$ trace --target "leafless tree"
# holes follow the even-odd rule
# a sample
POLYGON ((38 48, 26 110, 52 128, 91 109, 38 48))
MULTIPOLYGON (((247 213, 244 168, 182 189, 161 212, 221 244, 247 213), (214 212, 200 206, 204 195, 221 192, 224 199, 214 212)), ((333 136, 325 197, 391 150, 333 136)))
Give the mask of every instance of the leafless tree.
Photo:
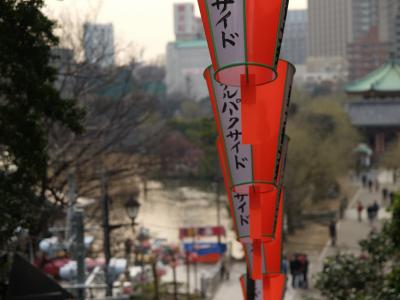
POLYGON ((156 95, 146 90, 143 84, 149 77, 154 76, 154 69, 138 61, 136 52, 129 51, 133 47, 120 45, 106 34, 97 32, 89 27, 96 21, 94 17, 86 16, 82 18, 63 15, 59 20, 60 48, 54 50, 55 56, 53 64, 58 70, 57 86, 63 97, 76 99, 86 112, 84 123, 85 131, 82 135, 77 136, 69 134, 59 128, 53 128, 49 137, 51 144, 48 168, 48 192, 59 203, 63 204, 68 175, 73 169, 77 178, 77 191, 79 196, 95 197, 99 195, 100 173, 106 170, 109 183, 119 185, 126 177, 144 177, 158 163, 148 155, 163 133, 163 123, 155 108, 157 102, 156 95), (119 65, 113 64, 120 53, 132 53, 130 57, 125 56, 125 63, 119 65))

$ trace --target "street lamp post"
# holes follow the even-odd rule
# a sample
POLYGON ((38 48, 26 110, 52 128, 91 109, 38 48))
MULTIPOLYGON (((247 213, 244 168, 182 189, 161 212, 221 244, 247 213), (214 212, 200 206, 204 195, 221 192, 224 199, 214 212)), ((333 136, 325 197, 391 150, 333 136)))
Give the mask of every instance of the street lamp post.
POLYGON ((103 243, 105 259, 105 269, 106 291, 106 296, 112 296, 112 292, 113 282, 109 272, 109 265, 111 258, 111 251, 110 234, 112 230, 120 228, 126 226, 134 226, 136 217, 137 217, 140 205, 136 198, 138 195, 137 193, 129 198, 124 204, 125 209, 128 216, 131 220, 131 223, 127 224, 109 224, 109 200, 108 189, 105 175, 103 173, 102 180, 102 197, 103 223, 103 227, 104 241, 103 243))

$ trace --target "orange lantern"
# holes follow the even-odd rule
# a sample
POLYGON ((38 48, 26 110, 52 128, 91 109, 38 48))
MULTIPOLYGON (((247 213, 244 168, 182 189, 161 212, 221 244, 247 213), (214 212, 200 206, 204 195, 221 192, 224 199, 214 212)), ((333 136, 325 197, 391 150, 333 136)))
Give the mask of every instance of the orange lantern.
POLYGON ((226 156, 223 147, 222 137, 218 137, 217 142, 217 147, 220 164, 228 197, 231 214, 234 219, 234 225, 239 241, 243 243, 251 243, 255 238, 265 242, 273 240, 275 235, 277 215, 281 196, 281 185, 283 181, 283 176, 287 153, 288 137, 285 137, 284 144, 282 148, 283 156, 282 154, 278 170, 279 175, 277 188, 267 193, 256 193, 254 189, 250 189, 250 193, 242 193, 231 190, 228 183, 229 171, 226 167, 226 156))
POLYGON ((285 133, 287 118, 289 110, 290 98, 295 70, 294 65, 284 60, 279 60, 277 68, 277 78, 272 82, 263 86, 253 87, 246 85, 242 86, 242 105, 241 109, 242 117, 242 134, 243 144, 261 145, 264 144, 277 150, 277 146, 282 143, 282 140, 285 133))
POLYGON ((276 78, 275 68, 279 56, 284 27, 288 6, 288 0, 271 0, 267 3, 263 1, 251 0, 198 0, 202 20, 215 73, 216 81, 232 86, 240 86, 241 75, 253 75, 257 85, 272 81, 276 78))
POLYGON ((263 278, 263 274, 266 274, 266 267, 265 256, 263 252, 263 248, 261 243, 259 240, 255 240, 251 243, 242 244, 245 253, 247 268, 250 277, 254 280, 260 280, 263 278))
POLYGON ((268 275, 264 276, 263 281, 263 299, 266 300, 282 300, 284 297, 285 292, 286 288, 286 276, 283 274, 278 274, 280 275, 272 276, 268 275))
POLYGON ((272 191, 277 188, 280 156, 282 151, 281 146, 283 142, 291 85, 295 67, 285 61, 281 60, 278 67, 279 74, 276 80, 268 84, 256 88, 257 99, 256 104, 244 105, 241 88, 222 85, 213 79, 213 70, 211 66, 204 73, 216 122, 218 134, 223 138, 223 143, 229 177, 229 186, 239 193, 250 193, 249 187, 257 188, 257 192, 263 193, 272 191), (254 119, 266 119, 263 121, 251 122, 246 123, 243 119, 245 109, 250 111, 245 114, 253 114, 254 119), (254 141, 253 135, 258 138, 255 143, 244 144, 245 132, 256 132, 248 135, 248 140, 254 141), (254 127, 261 127, 260 131, 254 127))
POLYGON ((223 176, 225 187, 227 193, 230 210, 233 217, 235 231, 237 236, 240 241, 250 243, 250 230, 249 211, 250 207, 249 200, 249 195, 245 193, 243 194, 238 193, 234 192, 230 189, 228 181, 228 177, 229 177, 225 162, 226 162, 225 157, 222 139, 218 136, 217 143, 217 147, 219 158, 221 170, 223 176))

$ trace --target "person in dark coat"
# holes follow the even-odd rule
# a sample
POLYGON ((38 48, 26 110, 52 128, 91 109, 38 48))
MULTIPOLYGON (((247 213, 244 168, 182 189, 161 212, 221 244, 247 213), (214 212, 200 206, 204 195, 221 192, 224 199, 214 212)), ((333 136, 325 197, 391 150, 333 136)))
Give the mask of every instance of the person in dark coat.
POLYGON ((370 179, 369 178, 368 183, 369 192, 372 192, 373 185, 373 181, 370 179))
POLYGON ((370 204, 367 208, 367 214, 370 224, 374 223, 373 222, 373 215, 374 213, 372 204, 371 206, 370 204))
POLYGON ((362 176, 362 183, 363 187, 366 187, 367 183, 367 177, 364 173, 362 176))
POLYGON ((292 278, 292 288, 298 288, 298 284, 299 266, 299 261, 297 255, 293 255, 290 261, 290 271, 292 278))
POLYGON ((308 289, 308 277, 309 261, 307 255, 304 255, 303 265, 304 263, 303 272, 303 288, 308 289))
POLYGON ((377 219, 380 207, 378 203, 376 202, 378 201, 375 201, 372 207, 373 213, 373 220, 376 220, 377 219))
POLYGON ((329 225, 329 232, 331 240, 331 244, 334 248, 336 246, 337 232, 336 228, 336 224, 335 220, 332 220, 330 224, 329 225))
POLYGON ((385 200, 385 203, 388 197, 388 192, 387 188, 383 188, 382 191, 382 196, 384 202, 385 200))

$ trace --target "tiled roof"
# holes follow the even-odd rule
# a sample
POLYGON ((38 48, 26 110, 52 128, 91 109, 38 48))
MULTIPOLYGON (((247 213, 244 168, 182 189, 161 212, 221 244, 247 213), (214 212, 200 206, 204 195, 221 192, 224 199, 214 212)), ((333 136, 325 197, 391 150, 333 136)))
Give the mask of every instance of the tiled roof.
POLYGON ((372 94, 376 95, 383 94, 400 94, 400 65, 393 58, 390 62, 384 65, 378 69, 370 73, 364 77, 354 82, 347 85, 345 89, 347 93, 352 94, 372 94))

